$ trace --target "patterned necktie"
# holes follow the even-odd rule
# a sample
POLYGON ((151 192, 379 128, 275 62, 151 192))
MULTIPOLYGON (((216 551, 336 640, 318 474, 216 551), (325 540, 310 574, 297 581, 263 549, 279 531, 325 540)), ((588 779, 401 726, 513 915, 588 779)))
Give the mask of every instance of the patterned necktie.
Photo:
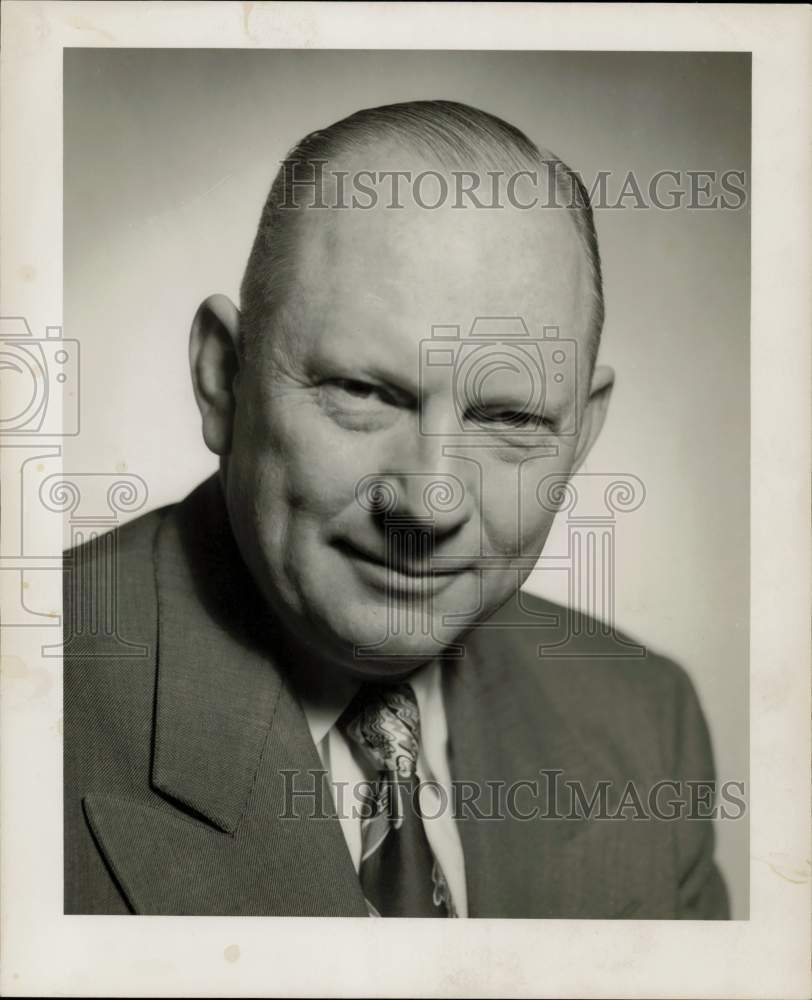
POLYGON ((412 686, 404 683, 392 686, 364 686, 348 710, 344 727, 347 736, 361 747, 378 774, 371 814, 362 818, 362 854, 359 874, 370 915, 402 917, 443 917, 455 915, 448 886, 440 865, 433 857, 419 811, 419 784, 416 773, 420 741, 419 711, 412 686))

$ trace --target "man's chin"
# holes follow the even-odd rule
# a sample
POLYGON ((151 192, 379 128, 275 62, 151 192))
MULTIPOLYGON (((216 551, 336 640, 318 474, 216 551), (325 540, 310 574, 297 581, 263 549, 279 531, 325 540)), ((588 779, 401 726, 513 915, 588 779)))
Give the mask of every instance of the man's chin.
POLYGON ((333 656, 347 672, 359 677, 393 678, 406 675, 444 654, 453 643, 459 631, 428 621, 421 630, 406 622, 400 623, 371 621, 362 619, 354 621, 341 621, 337 630, 342 639, 331 644, 333 656))
POLYGON ((448 643, 423 637, 422 641, 408 640, 392 640, 382 643, 358 645, 354 647, 349 665, 356 673, 365 675, 396 676, 410 673, 447 652, 448 643))

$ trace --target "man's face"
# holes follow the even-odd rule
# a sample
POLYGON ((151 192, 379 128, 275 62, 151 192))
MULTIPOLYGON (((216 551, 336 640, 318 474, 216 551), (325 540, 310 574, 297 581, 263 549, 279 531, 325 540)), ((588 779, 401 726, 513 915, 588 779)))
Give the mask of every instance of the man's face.
POLYGON ((226 491, 230 518, 243 556, 281 621, 353 673, 397 676, 428 660, 472 622, 483 618, 514 594, 540 554, 555 514, 536 495, 542 478, 572 470, 588 389, 587 335, 589 287, 585 261, 571 221, 564 210, 427 210, 410 204, 402 210, 298 210, 296 270, 283 305, 258 332, 258 347, 239 373, 231 450, 226 462, 226 491), (460 325, 460 342, 437 355, 421 345, 438 325, 460 325), (551 344, 539 350, 543 327, 557 327, 568 360, 553 366, 551 344), (508 343, 522 327, 493 321, 495 317, 522 317, 530 335, 517 347, 508 343), (484 337, 467 336, 477 316, 484 337))

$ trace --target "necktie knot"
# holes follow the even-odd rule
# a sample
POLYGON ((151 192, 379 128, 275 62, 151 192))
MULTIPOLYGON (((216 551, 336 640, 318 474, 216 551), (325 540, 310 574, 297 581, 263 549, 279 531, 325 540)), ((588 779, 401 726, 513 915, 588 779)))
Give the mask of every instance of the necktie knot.
POLYGON ((415 775, 420 742, 420 723, 418 705, 411 685, 404 683, 390 686, 365 686, 351 705, 344 731, 350 739, 360 746, 369 760, 378 771, 393 774, 400 779, 410 779, 415 775))

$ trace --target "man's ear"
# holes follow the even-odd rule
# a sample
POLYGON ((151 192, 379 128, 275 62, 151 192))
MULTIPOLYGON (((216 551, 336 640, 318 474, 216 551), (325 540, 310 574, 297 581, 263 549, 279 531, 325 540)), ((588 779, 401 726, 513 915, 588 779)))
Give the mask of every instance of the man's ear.
POLYGON ((575 472, 580 467, 594 444, 603 426, 615 378, 613 369, 604 365, 596 365, 592 376, 587 403, 584 409, 572 471, 575 472))
POLYGON ((203 436, 208 449, 222 457, 230 452, 235 405, 235 381, 239 368, 239 354, 238 345, 240 313, 228 297, 219 294, 207 298, 199 307, 193 321, 190 334, 189 351, 190 368, 196 401, 201 414, 203 436))

